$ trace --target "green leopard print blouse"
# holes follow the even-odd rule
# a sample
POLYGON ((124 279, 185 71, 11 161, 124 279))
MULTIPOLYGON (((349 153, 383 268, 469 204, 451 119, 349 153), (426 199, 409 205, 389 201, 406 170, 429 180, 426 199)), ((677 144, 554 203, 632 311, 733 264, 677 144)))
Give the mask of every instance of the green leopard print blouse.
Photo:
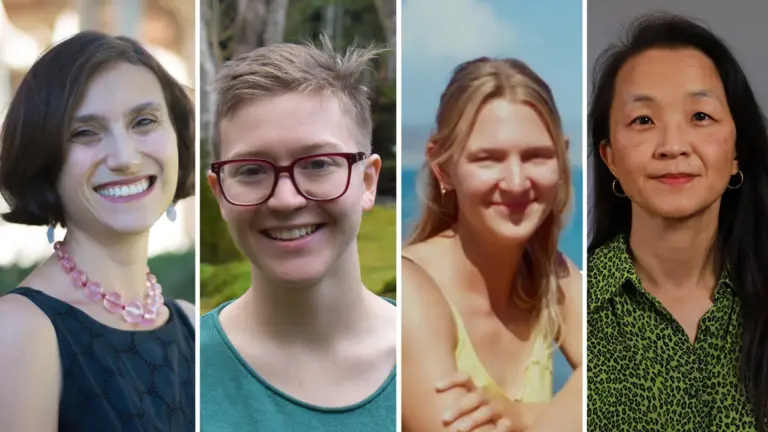
POLYGON ((741 323, 739 302, 726 273, 720 279, 715 292, 713 307, 702 317, 694 345, 680 325, 657 299, 644 290, 627 251, 626 237, 621 236, 599 248, 588 257, 587 340, 588 431, 659 431, 694 432, 755 431, 756 423, 738 376, 741 323))

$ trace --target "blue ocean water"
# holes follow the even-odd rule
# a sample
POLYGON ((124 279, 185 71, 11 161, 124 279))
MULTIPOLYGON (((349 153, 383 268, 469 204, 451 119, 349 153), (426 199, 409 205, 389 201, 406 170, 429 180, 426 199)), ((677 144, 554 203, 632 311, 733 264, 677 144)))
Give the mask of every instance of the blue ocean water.
MULTIPOLYGON (((573 194, 571 208, 571 216, 569 222, 561 233, 559 241, 560 250, 581 269, 583 269, 583 259, 582 255, 583 247, 582 231, 583 220, 582 197, 583 192, 582 181, 582 169, 574 166, 572 170, 572 180, 573 194)), ((402 199, 402 236, 404 241, 408 236, 412 226, 419 214, 421 206, 417 192, 418 171, 413 169, 403 169, 401 189, 402 199)), ((556 350, 554 358, 554 388, 555 392, 559 391, 571 375, 572 369, 560 350, 556 350)))

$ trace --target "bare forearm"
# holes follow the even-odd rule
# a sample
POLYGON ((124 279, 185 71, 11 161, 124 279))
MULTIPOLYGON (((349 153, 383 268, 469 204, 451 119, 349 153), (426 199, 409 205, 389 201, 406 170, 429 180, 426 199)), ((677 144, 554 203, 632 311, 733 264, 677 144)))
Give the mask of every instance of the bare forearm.
POLYGON ((581 402, 582 390, 581 368, 577 368, 562 390, 556 395, 552 402, 544 403, 513 402, 506 399, 496 401, 498 407, 503 416, 512 422, 514 432, 540 432, 556 430, 561 431, 581 431, 581 420, 582 406, 581 402))
POLYGON ((554 398, 552 402, 545 405, 537 414, 534 420, 526 432, 540 432, 557 430, 565 432, 582 430, 582 393, 583 385, 582 368, 579 367, 573 371, 571 376, 563 388, 554 398))

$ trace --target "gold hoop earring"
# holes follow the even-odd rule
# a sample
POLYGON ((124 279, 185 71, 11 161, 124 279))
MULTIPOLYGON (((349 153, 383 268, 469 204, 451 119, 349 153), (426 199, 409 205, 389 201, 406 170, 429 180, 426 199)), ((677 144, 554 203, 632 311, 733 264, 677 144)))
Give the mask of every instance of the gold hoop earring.
POLYGON ((730 180, 727 186, 730 189, 737 189, 742 186, 742 185, 744 181, 744 176, 742 171, 740 169, 737 174, 740 176, 740 182, 735 186, 731 186, 730 184, 730 180))
POLYGON ((623 194, 618 192, 616 187, 618 183, 620 185, 616 179, 614 179, 612 185, 612 189, 615 195, 620 197, 624 197, 628 196, 624 193, 623 194))

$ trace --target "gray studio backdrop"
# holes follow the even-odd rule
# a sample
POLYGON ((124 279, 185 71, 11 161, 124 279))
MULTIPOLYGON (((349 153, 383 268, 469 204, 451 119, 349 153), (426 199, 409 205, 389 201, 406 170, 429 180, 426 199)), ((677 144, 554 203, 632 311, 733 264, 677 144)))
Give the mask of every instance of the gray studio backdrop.
MULTIPOLYGON (((641 2, 633 0, 589 0, 587 11, 587 68, 588 104, 591 96, 594 64, 598 56, 605 48, 623 38, 624 31, 629 23, 640 15, 653 12, 665 12, 683 15, 695 19, 706 26, 718 36, 724 40, 744 70, 764 113, 768 115, 768 0, 731 0, 727 1, 715 0, 648 0, 641 2)), ((593 162, 590 157, 588 161, 588 237, 592 235, 592 218, 593 162)), ((588 152, 590 143, 588 139, 584 144, 588 152)))

